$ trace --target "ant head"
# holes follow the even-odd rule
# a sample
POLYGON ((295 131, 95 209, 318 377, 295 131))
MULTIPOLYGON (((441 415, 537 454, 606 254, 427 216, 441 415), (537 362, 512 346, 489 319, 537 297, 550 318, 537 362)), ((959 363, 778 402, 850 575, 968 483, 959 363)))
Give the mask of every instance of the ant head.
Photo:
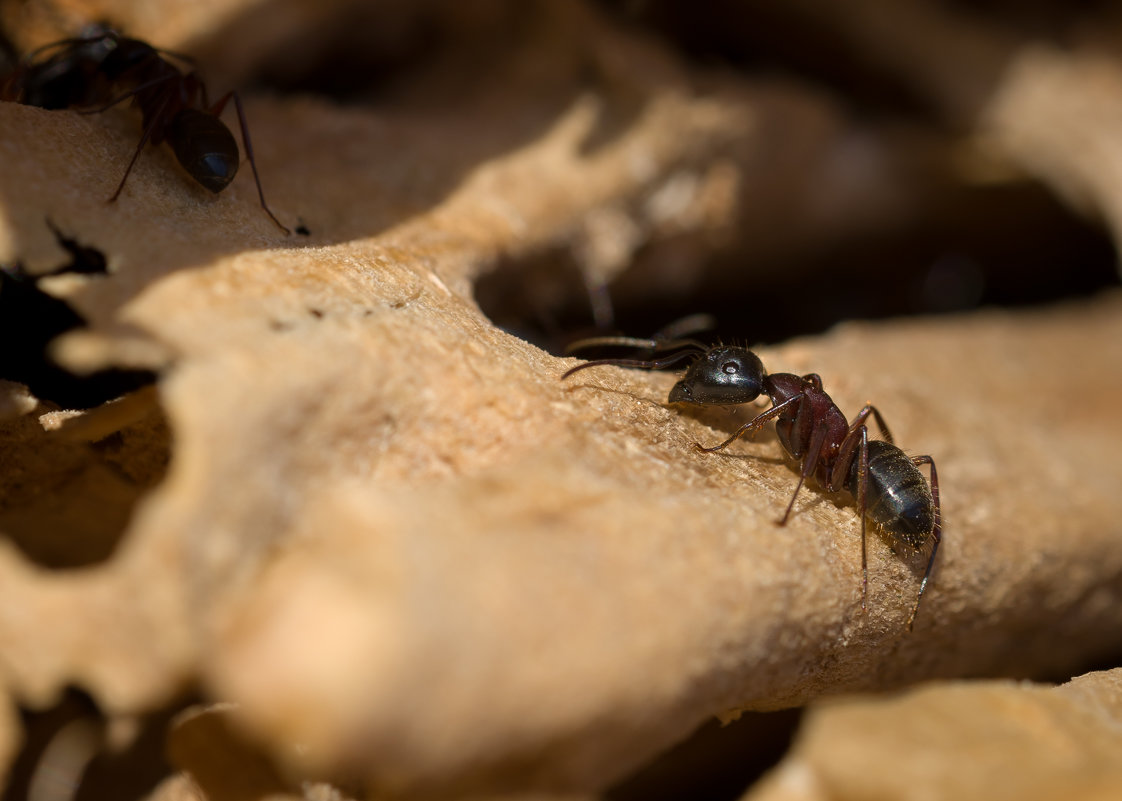
POLYGON ((682 379, 671 389, 668 399, 668 403, 711 404, 716 405, 745 403, 756 399, 764 390, 765 370, 758 356, 746 348, 731 346, 721 346, 711 349, 689 367, 682 379))

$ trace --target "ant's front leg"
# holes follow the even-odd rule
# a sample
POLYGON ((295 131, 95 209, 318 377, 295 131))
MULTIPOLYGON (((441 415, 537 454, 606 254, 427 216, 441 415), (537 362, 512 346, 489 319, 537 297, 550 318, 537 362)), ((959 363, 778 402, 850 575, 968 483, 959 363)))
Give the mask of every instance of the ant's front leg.
POLYGON ((696 442, 692 444, 701 452, 709 453, 721 451, 743 436, 752 436, 768 421, 780 415, 783 411, 787 410, 794 404, 802 399, 803 395, 797 395, 764 412, 741 426, 725 441, 715 446, 705 447, 696 442))

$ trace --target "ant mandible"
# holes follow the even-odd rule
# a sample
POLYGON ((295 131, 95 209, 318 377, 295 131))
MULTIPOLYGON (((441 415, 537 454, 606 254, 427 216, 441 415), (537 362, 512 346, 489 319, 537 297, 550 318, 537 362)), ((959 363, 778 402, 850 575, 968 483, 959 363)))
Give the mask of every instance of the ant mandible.
POLYGON ((165 58, 164 53, 190 64, 190 58, 157 49, 142 41, 107 32, 90 37, 62 40, 41 47, 26 58, 3 85, 2 99, 53 109, 99 105, 87 114, 103 111, 131 98, 142 114, 142 134, 132 157, 109 203, 117 200, 145 144, 168 141, 180 164, 200 185, 217 194, 233 180, 239 165, 239 151, 233 135, 219 117, 232 98, 241 130, 243 145, 254 176, 262 209, 287 236, 290 232, 268 208, 260 181, 242 103, 237 93, 230 91, 210 105, 205 84, 194 69, 185 73, 165 58), (39 61, 37 57, 51 50, 58 51, 39 61))
POLYGON ((712 447, 694 446, 704 453, 722 451, 742 436, 752 436, 773 419, 779 441, 792 458, 802 461, 798 483, 778 525, 785 525, 805 480, 813 476, 828 493, 846 489, 856 498, 862 533, 862 611, 866 611, 868 582, 866 516, 871 517, 894 541, 920 553, 930 547, 930 556, 906 627, 911 631, 930 577, 941 538, 941 516, 937 472, 933 458, 927 455, 910 457, 896 446, 879 410, 867 403, 850 423, 826 391, 818 374, 767 373, 759 357, 747 348, 735 346, 708 347, 693 339, 647 340, 622 337, 601 337, 573 343, 569 352, 595 346, 618 345, 648 349, 652 354, 673 351, 670 355, 648 359, 596 359, 569 369, 561 378, 600 364, 657 369, 694 359, 682 378, 672 387, 668 397, 669 404, 733 405, 751 402, 764 393, 773 406, 738 428, 728 439, 712 447), (870 440, 866 423, 873 416, 884 440, 870 440), (926 482, 917 466, 929 465, 930 483, 926 482))

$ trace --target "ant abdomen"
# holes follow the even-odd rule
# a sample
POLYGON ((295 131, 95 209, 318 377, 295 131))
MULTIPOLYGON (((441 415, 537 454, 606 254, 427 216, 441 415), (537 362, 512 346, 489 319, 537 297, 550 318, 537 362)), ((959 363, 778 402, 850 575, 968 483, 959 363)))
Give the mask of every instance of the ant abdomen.
POLYGON ((176 114, 171 123, 168 139, 179 162, 190 175, 205 188, 214 193, 221 192, 235 177, 239 164, 239 155, 236 142, 231 132, 217 117, 197 109, 187 108, 176 114))
MULTIPOLYGON (((929 485, 912 459, 896 446, 882 440, 871 440, 867 442, 868 454, 868 468, 865 493, 866 513, 870 518, 895 539, 918 551, 926 551, 934 529, 936 513, 929 485)), ((854 459, 850 467, 846 488, 857 498, 859 490, 860 472, 860 459, 854 459)))

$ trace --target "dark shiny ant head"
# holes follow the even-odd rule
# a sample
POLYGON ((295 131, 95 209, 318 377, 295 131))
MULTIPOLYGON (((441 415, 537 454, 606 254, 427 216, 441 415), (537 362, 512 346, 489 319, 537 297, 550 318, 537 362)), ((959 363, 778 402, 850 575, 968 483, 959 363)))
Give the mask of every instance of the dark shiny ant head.
POLYGON ((758 356, 746 348, 733 346, 720 346, 707 351, 689 367, 680 381, 671 390, 667 400, 671 403, 714 404, 739 404, 753 401, 764 392, 765 369, 758 356))

